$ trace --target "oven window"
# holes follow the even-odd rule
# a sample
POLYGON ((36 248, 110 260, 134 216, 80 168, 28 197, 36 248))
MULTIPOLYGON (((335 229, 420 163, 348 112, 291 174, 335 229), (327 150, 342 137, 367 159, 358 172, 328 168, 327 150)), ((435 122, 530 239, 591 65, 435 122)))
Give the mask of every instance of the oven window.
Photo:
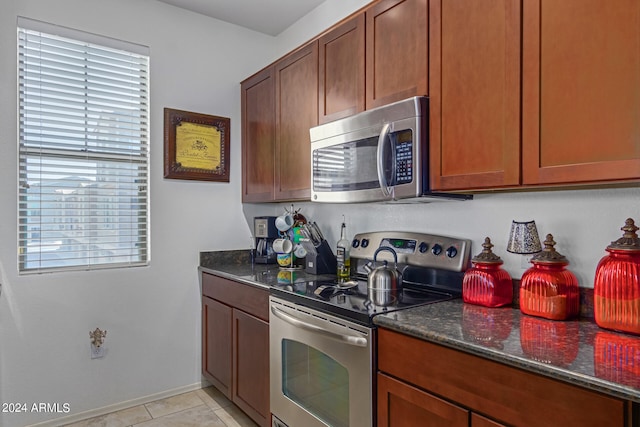
POLYGON ((349 375, 347 369, 329 356, 305 344, 295 341, 284 339, 282 343, 282 380, 283 394, 327 424, 336 427, 349 426, 349 375))

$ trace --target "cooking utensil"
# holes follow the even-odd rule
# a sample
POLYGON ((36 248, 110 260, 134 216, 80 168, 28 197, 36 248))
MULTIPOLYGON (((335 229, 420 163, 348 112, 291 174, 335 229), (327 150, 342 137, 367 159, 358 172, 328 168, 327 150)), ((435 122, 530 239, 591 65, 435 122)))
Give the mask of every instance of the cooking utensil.
POLYGON ((394 259, 394 268, 389 268, 385 259, 383 265, 373 269, 370 262, 363 267, 368 272, 367 283, 367 292, 368 298, 374 305, 383 307, 391 305, 397 301, 401 294, 402 290, 402 274, 397 268, 397 255, 396 251, 389 247, 380 247, 375 252, 373 258, 373 263, 377 262, 377 257, 378 253, 384 250, 392 252, 394 259))

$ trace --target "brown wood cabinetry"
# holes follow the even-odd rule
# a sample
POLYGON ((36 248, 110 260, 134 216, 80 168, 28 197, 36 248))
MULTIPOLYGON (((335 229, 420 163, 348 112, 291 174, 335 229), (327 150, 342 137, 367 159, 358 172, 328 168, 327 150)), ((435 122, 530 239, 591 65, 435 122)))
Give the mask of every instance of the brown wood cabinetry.
POLYGON ((427 0, 383 0, 374 4, 365 11, 366 23, 366 110, 414 96, 428 95, 428 13, 427 0))
POLYGON ((431 183, 434 190, 460 190, 517 186, 520 182, 520 62, 521 19, 520 0, 489 0, 477 2, 466 0, 430 0, 430 63, 429 70, 431 183))
POLYGON ((566 0, 531 0, 523 3, 523 184, 549 184, 638 179, 640 174, 640 3, 636 0, 602 0, 598 1, 566 0))
POLYGON ((290 54, 277 62, 274 67, 275 71, 276 93, 275 99, 276 113, 275 161, 275 200, 283 200, 310 199, 311 159, 311 153, 309 128, 318 125, 318 41, 316 40, 290 54))
POLYGON ((504 424, 516 427, 556 426, 575 427, 603 426, 624 427, 632 425, 630 418, 631 403, 465 353, 381 328, 378 334, 378 368, 380 372, 378 386, 378 426, 404 426, 400 413, 393 415, 394 404, 399 408, 408 408, 411 414, 423 413, 422 425, 431 425, 432 416, 436 426, 448 417, 459 419, 461 411, 470 411, 470 426, 494 426, 504 424), (398 384, 386 378, 388 376, 399 379, 398 384))
POLYGON ((259 426, 270 427, 269 386, 269 339, 268 316, 268 291, 206 273, 201 273, 202 295, 202 373, 209 381, 255 421, 259 426))
POLYGON ((274 153, 275 143, 275 82, 273 67, 269 67, 242 82, 241 87, 242 121, 242 153, 243 191, 242 198, 243 202, 265 202, 274 201, 274 187, 275 165, 274 153))
POLYGON ((364 14, 359 14, 330 31, 319 38, 319 93, 318 97, 319 105, 319 124, 325 123, 363 111, 365 107, 365 29, 364 14))
POLYGON ((377 403, 378 427, 410 427, 422 425, 427 425, 431 427, 469 427, 469 411, 438 398, 417 388, 383 374, 379 373, 377 377, 378 381, 378 398, 377 403))

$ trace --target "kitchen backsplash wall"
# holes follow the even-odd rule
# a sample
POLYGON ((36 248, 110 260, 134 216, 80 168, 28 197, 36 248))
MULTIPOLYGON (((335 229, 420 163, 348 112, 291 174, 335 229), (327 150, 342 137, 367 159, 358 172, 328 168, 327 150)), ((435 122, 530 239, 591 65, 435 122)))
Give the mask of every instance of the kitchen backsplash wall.
MULTIPOLYGON (((309 220, 316 220, 333 248, 339 238, 340 224, 344 214, 349 237, 360 232, 375 230, 413 230, 426 233, 447 235, 472 239, 472 255, 481 252, 481 243, 487 235, 495 245, 493 249, 504 261, 504 267, 514 279, 519 279, 529 266, 524 256, 508 253, 506 247, 512 221, 535 220, 541 239, 548 233, 553 234, 557 250, 570 260, 569 269, 576 274, 581 287, 593 288, 594 275, 598 261, 606 254, 605 249, 608 244, 622 235, 620 229, 628 216, 640 222, 640 187, 628 188, 589 189, 477 194, 472 201, 447 201, 428 203, 398 204, 394 203, 356 204, 322 204, 307 202, 294 204, 309 220)), ((250 231, 252 227, 252 217, 259 215, 278 215, 291 204, 270 205, 244 204, 244 211, 250 231)))

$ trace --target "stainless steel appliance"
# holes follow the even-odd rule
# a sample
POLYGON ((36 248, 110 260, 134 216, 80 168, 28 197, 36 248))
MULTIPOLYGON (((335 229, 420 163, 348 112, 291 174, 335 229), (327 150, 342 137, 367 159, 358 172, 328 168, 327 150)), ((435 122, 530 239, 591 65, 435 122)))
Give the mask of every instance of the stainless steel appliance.
POLYGON ((254 261, 261 264, 272 264, 277 262, 277 255, 273 248, 273 241, 279 237, 279 233, 275 225, 276 216, 264 216, 262 217, 254 217, 255 254, 254 261))
POLYGON ((429 184, 429 122, 428 97, 414 97, 373 109, 310 129, 311 145, 312 177, 311 200, 315 202, 364 202, 420 198, 425 201, 429 196, 463 200, 473 198, 468 195, 431 192, 429 184))
MULTIPOLYGON (((471 245, 469 240, 420 233, 392 232, 361 233, 355 236, 351 244, 352 280, 339 284, 333 277, 272 287, 270 291, 270 403, 273 416, 273 427, 343 427, 371 427, 375 421, 375 362, 374 355, 376 332, 373 320, 375 315, 425 304, 461 297, 464 272, 468 268, 471 245), (403 276, 402 292, 393 305, 376 306, 367 295, 367 265, 380 247, 392 248, 397 255, 399 268, 403 276)), ((392 251, 380 251, 377 260, 393 260, 392 251)))

